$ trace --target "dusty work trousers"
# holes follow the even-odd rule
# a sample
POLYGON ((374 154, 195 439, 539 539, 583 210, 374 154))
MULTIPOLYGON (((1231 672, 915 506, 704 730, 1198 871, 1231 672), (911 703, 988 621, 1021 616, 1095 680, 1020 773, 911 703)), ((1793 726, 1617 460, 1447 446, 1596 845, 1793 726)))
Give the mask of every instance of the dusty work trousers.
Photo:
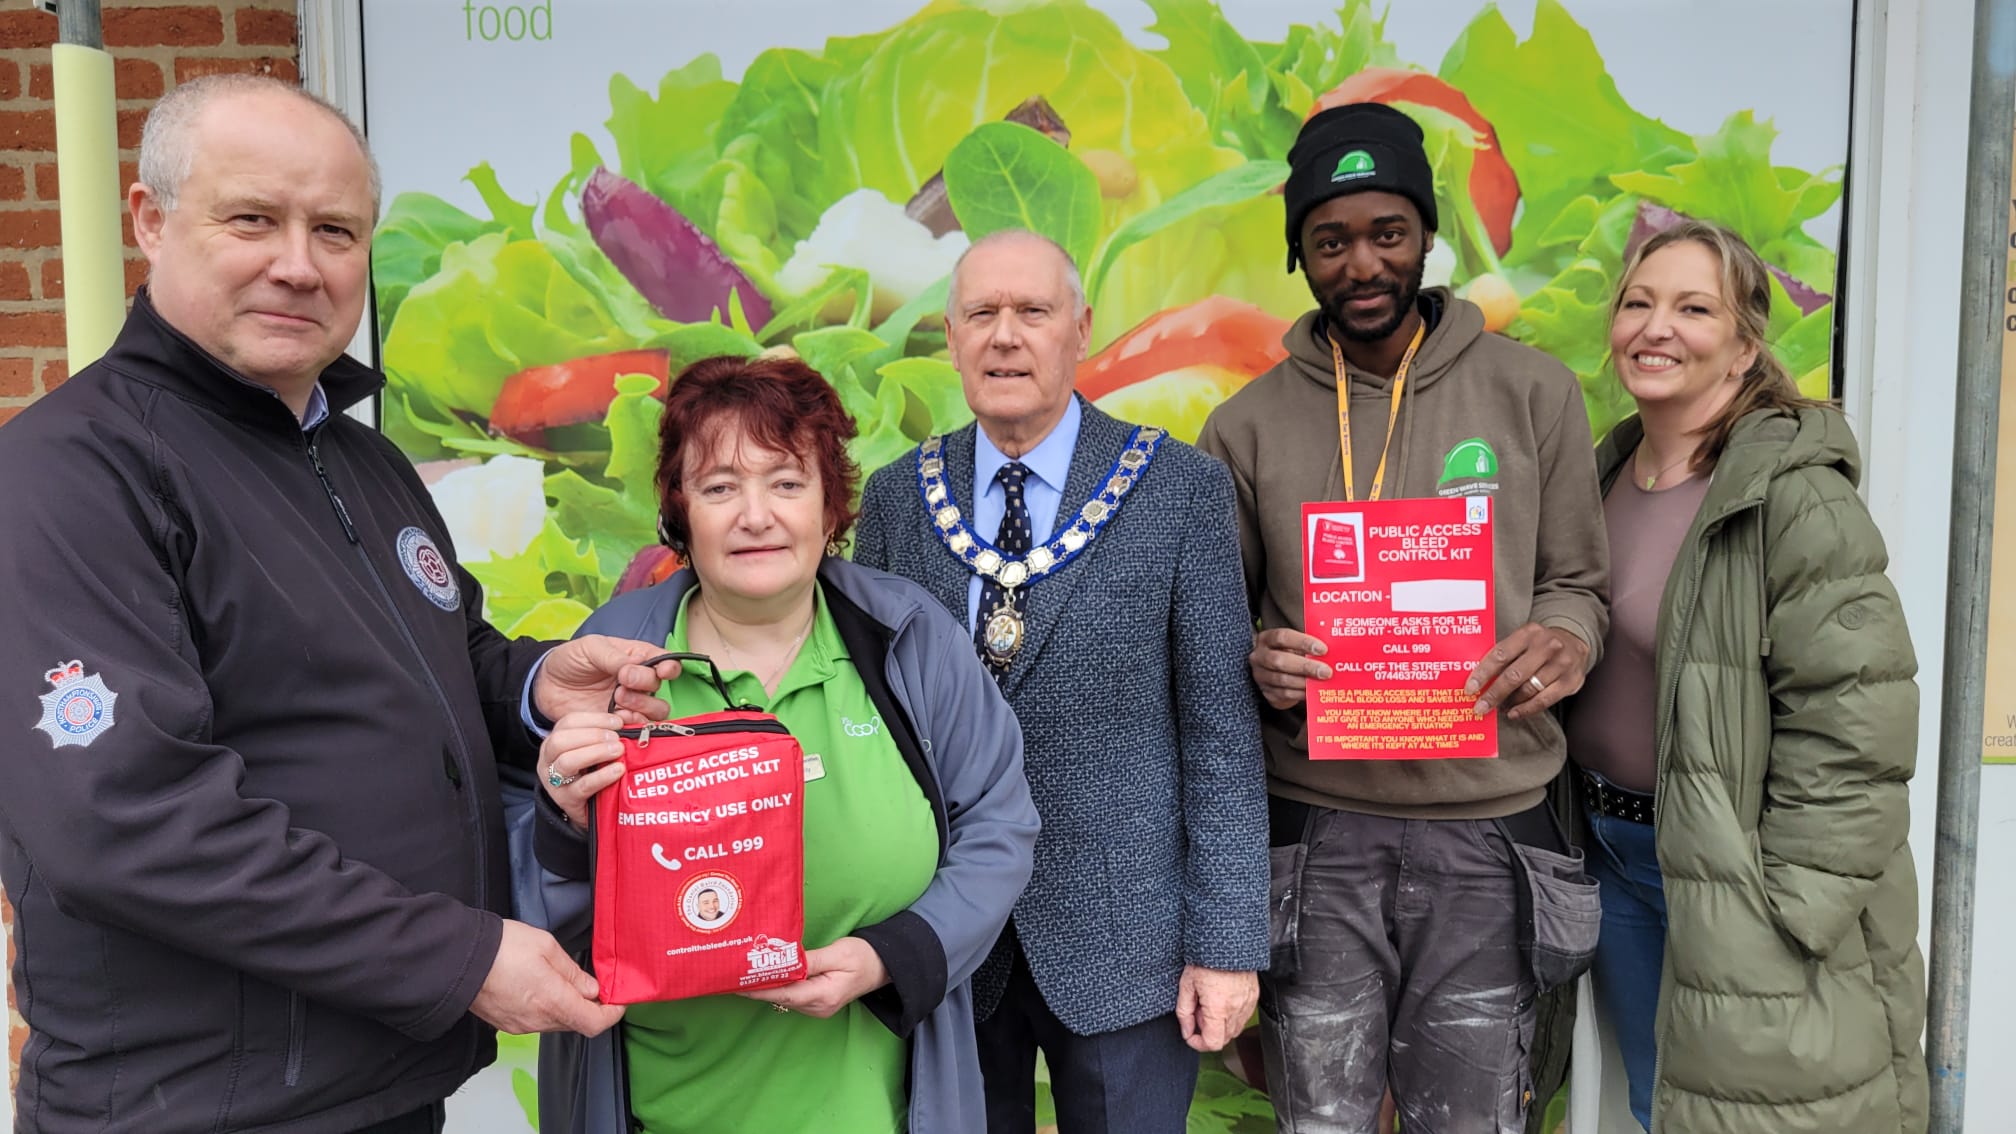
POLYGON ((1272 888, 1275 967, 1262 981, 1261 1015, 1267 1080, 1281 1134, 1373 1134, 1384 1091, 1390 1084, 1406 1134, 1520 1134, 1530 1097, 1528 1053, 1533 1038, 1535 991, 1518 946, 1512 851, 1490 821, 1394 819, 1293 804, 1276 806, 1272 888), (1301 819, 1301 840, 1283 834, 1283 815, 1301 819))

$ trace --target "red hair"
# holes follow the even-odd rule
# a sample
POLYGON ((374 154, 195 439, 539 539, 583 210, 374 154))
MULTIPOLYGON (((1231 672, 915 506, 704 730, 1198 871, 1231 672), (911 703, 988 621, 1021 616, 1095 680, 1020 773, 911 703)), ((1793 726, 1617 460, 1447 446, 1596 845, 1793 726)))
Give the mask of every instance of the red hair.
POLYGON ((830 384, 815 370, 795 357, 756 357, 718 356, 697 361, 683 370, 670 384, 660 428, 660 449, 656 478, 660 502, 660 536, 677 551, 687 548, 691 536, 683 478, 688 447, 712 449, 724 431, 758 447, 792 455, 820 476, 829 553, 838 554, 856 517, 853 503, 860 471, 846 450, 858 431, 830 384))

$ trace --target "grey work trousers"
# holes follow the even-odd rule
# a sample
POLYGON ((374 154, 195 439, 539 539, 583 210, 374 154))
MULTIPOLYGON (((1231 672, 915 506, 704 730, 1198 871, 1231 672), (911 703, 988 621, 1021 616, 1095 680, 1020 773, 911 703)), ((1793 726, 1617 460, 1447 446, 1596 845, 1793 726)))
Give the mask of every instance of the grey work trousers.
POLYGON ((1267 1080, 1281 1134, 1373 1134, 1383 1094, 1390 1085, 1406 1134, 1521 1134, 1531 1092, 1528 1061, 1535 1023, 1535 988, 1518 946, 1512 851, 1490 821, 1397 819, 1292 804, 1303 817, 1302 840, 1273 847, 1272 903, 1275 968, 1262 979, 1261 1016, 1267 1080))

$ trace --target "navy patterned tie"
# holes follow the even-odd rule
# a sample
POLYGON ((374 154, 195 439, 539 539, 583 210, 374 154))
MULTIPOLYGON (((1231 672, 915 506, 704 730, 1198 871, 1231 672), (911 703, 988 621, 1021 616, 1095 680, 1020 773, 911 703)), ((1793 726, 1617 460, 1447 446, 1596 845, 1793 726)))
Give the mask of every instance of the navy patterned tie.
MULTIPOLYGON (((1024 492, 1024 483, 1032 471, 1019 461, 1011 461, 1000 468, 993 479, 1003 487, 1005 507, 1000 527, 993 544, 1007 560, 1017 560, 1026 556, 1032 546, 1032 530, 1024 492)), ((1005 672, 1007 665, 990 659, 984 647, 985 628, 990 614, 1001 602, 1003 589, 994 579, 983 576, 979 606, 974 627, 976 643, 983 658, 999 672, 1005 672)), ((1018 611, 1024 611, 1026 600, 1023 587, 1012 588, 1012 606, 1018 611)))

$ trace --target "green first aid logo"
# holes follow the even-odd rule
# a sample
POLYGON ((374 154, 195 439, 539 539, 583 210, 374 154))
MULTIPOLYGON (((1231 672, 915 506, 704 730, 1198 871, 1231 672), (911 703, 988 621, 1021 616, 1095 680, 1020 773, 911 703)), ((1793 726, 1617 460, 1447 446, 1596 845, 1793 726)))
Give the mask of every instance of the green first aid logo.
POLYGON ((1374 160, 1369 153, 1361 149, 1350 151, 1341 157, 1331 178, 1333 183, 1346 181, 1373 175, 1376 171, 1374 160))
POLYGON ((1483 439, 1474 437, 1460 442, 1449 451, 1445 458, 1444 469, 1437 483, 1438 487, 1458 480, 1494 478, 1498 472, 1498 461, 1492 448, 1483 439))

